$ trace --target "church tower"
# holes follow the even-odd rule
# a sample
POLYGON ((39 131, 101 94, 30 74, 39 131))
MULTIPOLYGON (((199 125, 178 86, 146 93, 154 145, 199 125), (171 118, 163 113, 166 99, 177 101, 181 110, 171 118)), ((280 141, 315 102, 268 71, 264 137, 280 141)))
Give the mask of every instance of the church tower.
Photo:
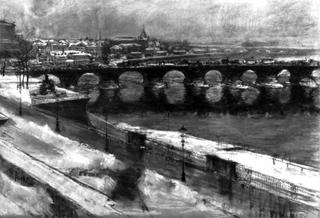
POLYGON ((139 40, 143 40, 148 41, 149 39, 150 38, 145 29, 145 25, 143 25, 143 27, 142 31, 139 36, 139 38, 138 36, 139 40))

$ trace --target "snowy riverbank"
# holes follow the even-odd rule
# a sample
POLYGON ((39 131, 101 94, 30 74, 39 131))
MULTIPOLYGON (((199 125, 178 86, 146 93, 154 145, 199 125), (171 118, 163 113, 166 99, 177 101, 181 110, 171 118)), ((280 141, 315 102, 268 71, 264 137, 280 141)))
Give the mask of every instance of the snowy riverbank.
MULTIPOLYGON (((20 92, 13 83, 7 83, 4 88, 0 88, 0 94, 14 104, 4 102, 0 103, 0 112, 6 114, 10 119, 5 126, 0 127, 1 133, 0 142, 1 146, 1 156, 6 157, 6 160, 21 168, 28 174, 40 182, 48 184, 74 203, 82 209, 96 215, 104 215, 109 214, 112 209, 104 208, 103 203, 111 194, 117 185, 117 175, 127 168, 127 165, 115 158, 115 156, 92 148, 88 145, 83 143, 58 134, 46 124, 42 125, 26 118, 28 116, 18 116, 14 107, 20 102, 20 92), (88 173, 86 175, 78 174, 82 172, 88 173), (115 176, 109 175, 108 172, 112 172, 115 176)), ((163 177, 154 171, 146 169, 139 179, 139 191, 149 211, 143 211, 138 204, 132 204, 139 206, 129 207, 126 203, 109 201, 110 204, 115 204, 116 210, 123 214, 143 216, 150 214, 156 214, 159 216, 166 216, 165 214, 173 214, 177 212, 181 214, 196 214, 204 217, 210 214, 221 217, 226 216, 221 210, 223 209, 214 198, 197 193, 187 186, 178 181, 163 177), (179 211, 172 207, 168 207, 168 205, 182 205, 179 211), (154 188, 158 189, 161 185, 162 188, 157 191, 158 195, 154 195, 154 188), (161 197, 166 195, 168 199, 161 197)), ((5 215, 24 215, 28 214, 28 210, 32 210, 35 206, 31 204, 22 209, 14 206, 16 202, 10 203, 10 198, 5 198, 7 203, 5 208, 0 211, 5 215)), ((23 90, 23 105, 28 108, 30 105, 30 99, 28 96, 28 90, 23 90)), ((27 197, 33 197, 32 190, 31 190, 27 197)), ((28 109, 27 113, 39 113, 28 109)), ((37 119, 37 115, 35 114, 32 119, 37 119)), ((44 192, 42 196, 43 197, 48 196, 44 192)), ((45 122, 42 119, 40 123, 45 122)), ((50 206, 49 200, 47 205, 50 206)))

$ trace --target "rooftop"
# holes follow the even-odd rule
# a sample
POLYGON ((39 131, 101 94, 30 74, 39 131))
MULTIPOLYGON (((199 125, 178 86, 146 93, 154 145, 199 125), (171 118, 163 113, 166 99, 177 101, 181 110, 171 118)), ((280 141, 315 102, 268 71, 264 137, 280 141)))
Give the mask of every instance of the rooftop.
POLYGON ((0 20, 0 25, 14 26, 15 26, 15 23, 13 22, 9 22, 5 20, 1 19, 3 20, 0 20))

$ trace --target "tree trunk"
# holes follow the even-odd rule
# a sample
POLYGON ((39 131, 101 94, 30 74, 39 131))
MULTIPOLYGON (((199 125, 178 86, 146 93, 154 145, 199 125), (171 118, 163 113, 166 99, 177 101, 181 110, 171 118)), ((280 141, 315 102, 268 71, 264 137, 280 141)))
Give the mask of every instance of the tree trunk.
POLYGON ((20 90, 23 86, 22 77, 22 73, 20 71, 19 76, 19 84, 20 90))
POLYGON ((5 75, 6 65, 6 59, 4 59, 4 63, 2 69, 2 75, 4 76, 5 75))
POLYGON ((24 83, 25 73, 23 71, 22 76, 22 86, 24 89, 24 83))
POLYGON ((27 70, 26 81, 26 88, 29 89, 29 70, 27 70))

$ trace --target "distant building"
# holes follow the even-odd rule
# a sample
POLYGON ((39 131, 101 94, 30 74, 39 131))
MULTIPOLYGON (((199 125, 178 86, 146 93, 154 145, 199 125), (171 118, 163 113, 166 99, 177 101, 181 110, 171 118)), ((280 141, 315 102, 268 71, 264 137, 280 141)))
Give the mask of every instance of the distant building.
POLYGON ((88 43, 87 47, 86 48, 86 52, 90 54, 94 57, 101 57, 102 55, 102 42, 100 41, 95 41, 97 42, 92 42, 88 43))
POLYGON ((143 56, 142 52, 130 52, 130 54, 128 54, 127 58, 129 59, 142 58, 143 56))
POLYGON ((117 50, 115 51, 119 52, 119 47, 115 47, 113 46, 127 47, 121 51, 125 53, 136 52, 144 52, 146 48, 150 47, 149 46, 149 43, 152 41, 147 33, 145 29, 145 26, 143 26, 143 28, 139 36, 138 37, 126 36, 117 36, 110 39, 111 47, 112 45, 112 50, 117 50), (131 48, 127 50, 126 49, 126 48, 131 48), (132 47, 133 49, 133 50, 131 49, 132 47))
POLYGON ((4 20, 0 20, 0 53, 13 51, 17 49, 17 36, 15 32, 15 26, 17 26, 13 23, 10 23, 4 20))
POLYGON ((167 56, 168 54, 168 52, 166 51, 160 50, 162 51, 157 51, 155 55, 156 56, 167 56))
POLYGON ((70 43, 68 49, 70 50, 85 51, 86 51, 87 46, 88 46, 86 42, 82 41, 78 41, 80 42, 70 43))
POLYGON ((175 55, 183 55, 187 54, 187 51, 184 49, 175 49, 171 52, 175 55))
POLYGON ((139 40, 145 41, 149 41, 150 38, 148 34, 146 32, 144 24, 143 27, 142 31, 138 37, 139 40))

